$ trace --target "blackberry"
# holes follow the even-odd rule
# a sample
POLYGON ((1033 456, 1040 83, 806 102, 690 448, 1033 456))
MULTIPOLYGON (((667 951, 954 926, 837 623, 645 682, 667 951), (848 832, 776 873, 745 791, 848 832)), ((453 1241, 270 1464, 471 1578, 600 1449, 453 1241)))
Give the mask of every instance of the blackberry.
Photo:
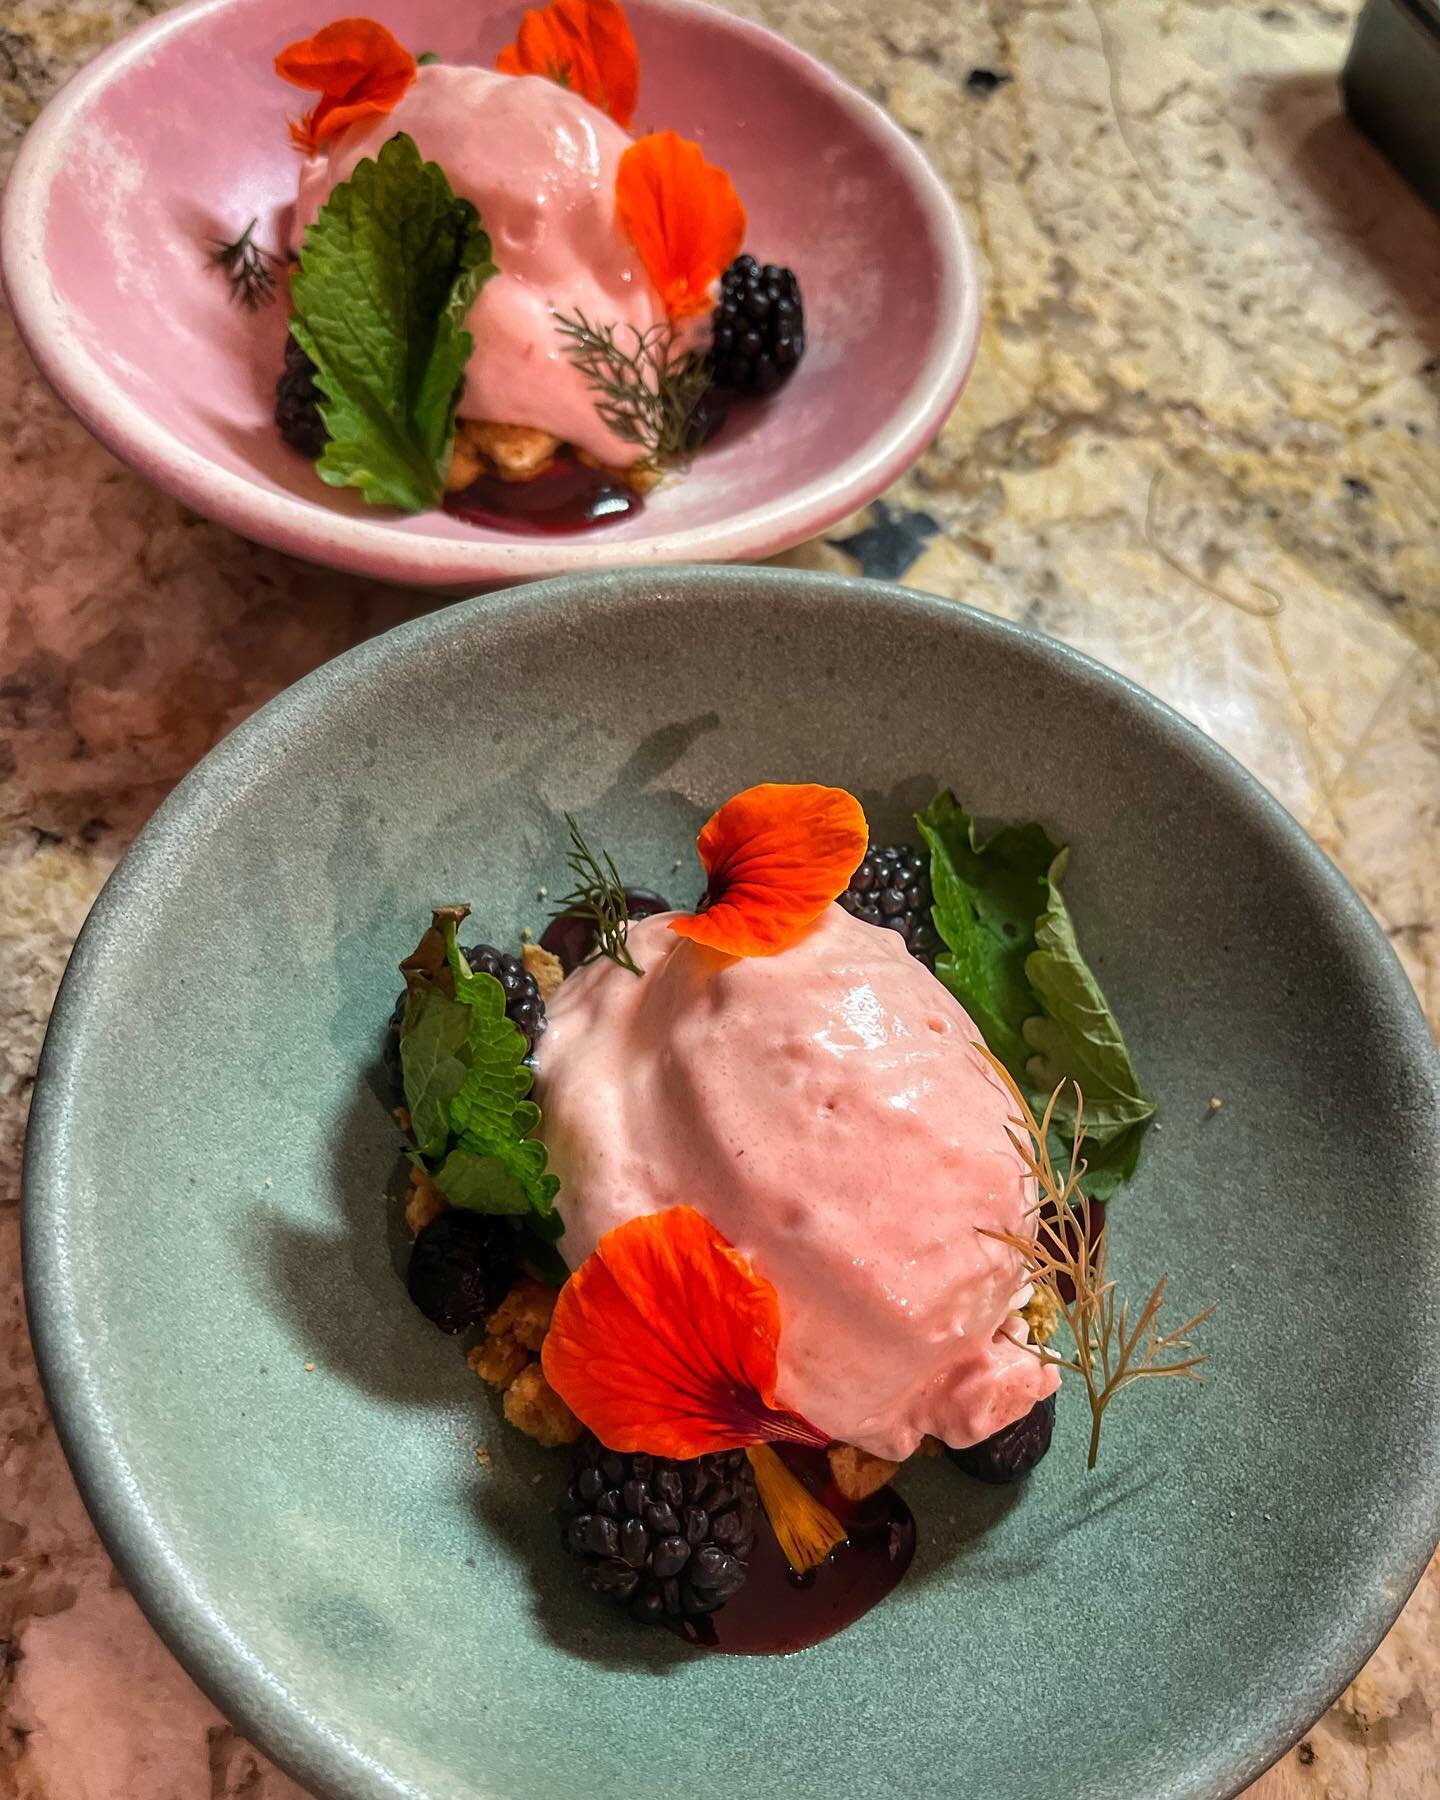
POLYGON ((315 382, 316 366, 292 335, 286 337, 283 371, 277 381, 274 416, 281 435, 287 444, 312 461, 321 455, 329 438, 319 408, 323 396, 315 382))
POLYGON ((755 1538, 758 1500, 753 1472, 743 1449, 678 1462, 639 1453, 612 1452, 588 1434, 577 1447, 571 1480, 558 1509, 563 1547, 580 1561, 583 1578, 591 1588, 623 1605, 640 1622, 658 1623, 698 1618, 718 1610, 744 1586, 755 1538))
POLYGON ((804 355, 805 343, 803 305, 797 279, 792 270, 771 264, 761 266, 750 255, 742 255, 729 266, 722 280, 720 298, 713 315, 712 359, 716 384, 742 394, 770 394, 792 374, 804 355))
POLYGON ((898 931, 913 955, 928 964, 932 962, 938 945, 931 915, 932 898, 926 853, 908 844, 885 846, 871 845, 844 893, 839 896, 839 904, 858 919, 898 931))
POLYGON ((993 1484, 1010 1484, 1025 1475, 1043 1459, 1051 1444, 1055 1413, 1054 1393, 1034 1405, 1025 1415, 978 1444, 959 1450, 947 1448, 946 1455, 966 1473, 982 1481, 993 1484))
MULTIPOLYGON (((506 1015, 524 1034, 527 1044, 527 1061, 533 1065, 534 1052, 547 1023, 544 1004, 535 981, 518 958, 488 945, 462 946, 462 953, 473 972, 490 974, 500 981, 506 995, 506 1015)), ((404 1091, 400 1052, 400 1042, 407 997, 402 991, 387 1024, 383 1058, 397 1101, 403 1101, 404 1091)))
POLYGON ((516 1232, 507 1220, 453 1207, 437 1216, 417 1234, 410 1257, 406 1284, 413 1303, 443 1332, 454 1334, 485 1321, 508 1293, 518 1272, 516 1232))

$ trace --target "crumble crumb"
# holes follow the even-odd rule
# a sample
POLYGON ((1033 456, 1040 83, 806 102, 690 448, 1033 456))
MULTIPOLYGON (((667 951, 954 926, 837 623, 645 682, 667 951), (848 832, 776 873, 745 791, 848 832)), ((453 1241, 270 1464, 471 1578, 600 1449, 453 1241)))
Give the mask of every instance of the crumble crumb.
POLYGON ((1061 1321, 1061 1311, 1057 1300, 1053 1294, 1046 1289, 1036 1286, 1033 1291, 1030 1299, 1021 1310, 1020 1316, 1028 1327, 1031 1338, 1037 1344, 1044 1345, 1053 1337, 1061 1321))
POLYGON ((480 1444, 475 1447, 475 1460, 480 1467, 489 1470, 493 1465, 493 1458, 487 1446, 480 1444))
POLYGON ((529 1277, 520 1277, 487 1322, 487 1335, 502 1340, 509 1339, 528 1351, 538 1352, 543 1345, 558 1296, 558 1290, 529 1277))
POLYGON ((409 1133, 412 1126, 412 1119, 408 1107, 402 1105, 394 1108, 392 1115, 402 1132, 409 1133))
POLYGON ((459 492, 473 483, 486 469, 486 464, 470 440, 470 422, 462 420, 457 422, 453 445, 451 462, 445 485, 447 492, 459 492))
POLYGON ((535 981, 542 1000, 548 1003, 565 979, 564 969, 559 958, 539 945, 527 942, 522 946, 522 960, 525 968, 535 981))
POLYGON ((505 1392, 503 1404, 504 1415, 509 1422, 544 1446, 553 1447, 577 1441, 582 1431, 581 1424, 562 1399, 550 1386, 538 1362, 532 1362, 520 1372, 505 1392))
POLYGON ((653 490, 663 480, 663 471, 645 457, 623 469, 605 464, 591 453, 577 447, 575 454, 579 461, 618 482, 629 486, 634 492, 643 495, 653 490))
POLYGON ((843 1496, 852 1501, 860 1501, 874 1494, 892 1478, 901 1464, 872 1455, 853 1445, 837 1443, 830 1446, 827 1452, 833 1479, 843 1496))
POLYGON ((530 1362, 529 1353, 511 1338, 488 1337, 468 1352, 467 1361, 472 1371, 489 1385, 503 1391, 530 1362))
POLYGON ((411 1168, 410 1187, 404 1210, 405 1222, 412 1234, 417 1236, 434 1219, 449 1208, 449 1203, 427 1174, 419 1168, 411 1168))
POLYGON ((306 1372, 314 1372, 316 1366, 314 1362, 307 1362, 304 1366, 306 1372))
POLYGON ((491 464, 501 480, 519 482, 533 479, 549 469, 561 441, 549 432, 528 426, 487 421, 468 421, 467 447, 491 464))

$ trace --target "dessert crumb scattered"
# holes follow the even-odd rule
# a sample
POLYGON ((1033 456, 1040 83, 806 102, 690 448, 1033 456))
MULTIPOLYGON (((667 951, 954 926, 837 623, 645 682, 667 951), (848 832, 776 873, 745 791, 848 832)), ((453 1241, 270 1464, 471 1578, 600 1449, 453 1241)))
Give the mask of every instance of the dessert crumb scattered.
POLYGON ((412 1119, 408 1107, 401 1105, 393 1108, 393 1115, 402 1132, 409 1133, 412 1125, 412 1119))
POLYGON ((1209 1101, 1208 1106, 1208 1112, 1212 1116, 1220 1110, 1223 1104, 1222 1099, 1218 1096, 1212 1096, 1209 1101))
POLYGON ((481 1468, 490 1469, 493 1465, 493 1459, 491 1453, 486 1445, 480 1444, 475 1447, 475 1461, 481 1468))
POLYGON ((522 960, 526 970, 534 980, 543 1001, 548 1003, 565 979, 564 967, 559 958, 539 945, 528 942, 522 947, 522 960))
POLYGON ((523 944, 526 945, 530 944, 533 939, 533 931, 531 927, 527 925, 521 928, 520 936, 523 944))
POLYGON ((581 1423, 547 1381, 539 1363, 533 1361, 523 1369, 506 1390, 503 1403, 504 1415, 510 1423, 547 1448, 575 1442, 582 1435, 581 1423))
POLYGON ((416 1236, 439 1215, 449 1210, 449 1203, 424 1170, 413 1167, 410 1174, 410 1186, 404 1210, 405 1222, 412 1235, 416 1236))
POLYGON ((860 1501, 869 1497, 890 1481, 900 1467, 899 1463, 875 1456, 851 1444, 837 1443, 830 1446, 827 1452, 833 1479, 843 1496, 850 1501, 860 1501))
POLYGON ((306 1372, 314 1372, 316 1366, 314 1362, 307 1362, 304 1366, 306 1372))
POLYGON ((266 1176, 264 1179, 263 1186, 267 1189, 273 1188, 273 1176, 266 1176))

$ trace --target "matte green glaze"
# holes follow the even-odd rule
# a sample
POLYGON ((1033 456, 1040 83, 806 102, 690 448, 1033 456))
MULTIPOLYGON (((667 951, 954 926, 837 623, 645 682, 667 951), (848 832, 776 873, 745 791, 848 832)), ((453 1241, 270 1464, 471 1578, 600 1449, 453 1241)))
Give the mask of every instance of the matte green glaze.
POLYGON ((435 613, 320 669, 236 732, 174 793, 105 891, 81 939, 55 1011, 32 1122, 26 1197, 28 1299, 50 1398, 96 1522, 151 1617, 219 1704, 315 1790, 342 1796, 509 1797, 964 1796, 979 1800, 1228 1795, 1297 1737, 1364 1660, 1416 1581, 1440 1527, 1440 1080, 1415 998, 1366 909, 1299 829, 1225 754, 1150 697, 1068 650, 953 604, 840 578, 728 567, 574 577, 435 613), (840 782, 859 791, 884 835, 947 780, 984 816, 1041 819, 1076 851, 1066 893, 1161 1112, 1139 1177, 1113 1210, 1118 1274, 1134 1285, 1168 1267, 1177 1309, 1219 1300, 1204 1386, 1145 1385, 1116 1406, 1096 1474, 1084 1473, 1084 1403, 1062 1393, 1055 1451, 1021 1492, 983 1490, 939 1460, 906 1476, 922 1549, 897 1595, 843 1636, 788 1662, 698 1657, 587 1604, 559 1555, 549 1511, 562 1466, 505 1428, 459 1351, 412 1311, 395 1272, 395 1130, 372 1081, 396 970, 431 902, 469 899, 487 936, 510 940, 563 880, 564 809, 641 884, 692 897, 691 837, 715 801, 760 778, 840 782))

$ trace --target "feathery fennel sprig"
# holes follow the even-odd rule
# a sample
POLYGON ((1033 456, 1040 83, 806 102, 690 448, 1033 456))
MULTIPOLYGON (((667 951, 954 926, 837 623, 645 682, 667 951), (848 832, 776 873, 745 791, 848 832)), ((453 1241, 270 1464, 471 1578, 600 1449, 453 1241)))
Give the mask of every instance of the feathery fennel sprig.
POLYGON ((252 312, 276 297, 277 281, 270 265, 278 265, 281 259, 255 241, 254 236, 259 216, 252 218, 238 237, 230 241, 212 237, 207 238, 212 262, 224 271, 230 286, 230 297, 252 312))
POLYGON ((676 356, 677 333, 667 321, 642 330, 632 325, 595 325, 578 309, 574 316, 557 315, 556 323, 570 358, 597 396, 596 414, 623 442, 637 444, 657 466, 685 460, 691 448, 690 437, 695 406, 712 382, 707 359, 693 355, 676 356))
POLYGON ((1096 1467, 1103 1418, 1111 1400, 1134 1381, 1170 1376, 1195 1380, 1205 1356, 1195 1354, 1189 1337, 1214 1311, 1213 1304, 1173 1331, 1162 1331, 1158 1322, 1168 1278, 1163 1275, 1133 1318, 1129 1301, 1118 1298, 1115 1281, 1108 1277, 1108 1231, 1096 1228, 1092 1202, 1080 1189, 1086 1166, 1079 1153, 1083 1135, 1083 1097, 1076 1083, 1074 1136, 1067 1167, 1057 1170, 1048 1144, 1052 1117, 1065 1083, 1058 1084, 1039 1120, 1000 1060, 979 1043, 976 1048, 996 1072, 1017 1108, 1006 1132, 1038 1183, 1040 1201, 1032 1231, 1025 1233, 983 1232, 1021 1253, 1034 1284, 1049 1296, 1066 1324, 1074 1346, 1073 1356, 1061 1356, 1048 1343, 1025 1346, 1043 1363, 1076 1374, 1084 1383, 1092 1417, 1087 1467, 1096 1467))
POLYGON ((577 885, 551 914, 552 918, 583 916, 593 921, 595 941, 586 961, 603 954, 637 977, 645 972, 635 961, 627 943, 629 918, 625 887, 608 852, 599 858, 586 842, 573 814, 564 814, 572 845, 565 859, 577 885))

